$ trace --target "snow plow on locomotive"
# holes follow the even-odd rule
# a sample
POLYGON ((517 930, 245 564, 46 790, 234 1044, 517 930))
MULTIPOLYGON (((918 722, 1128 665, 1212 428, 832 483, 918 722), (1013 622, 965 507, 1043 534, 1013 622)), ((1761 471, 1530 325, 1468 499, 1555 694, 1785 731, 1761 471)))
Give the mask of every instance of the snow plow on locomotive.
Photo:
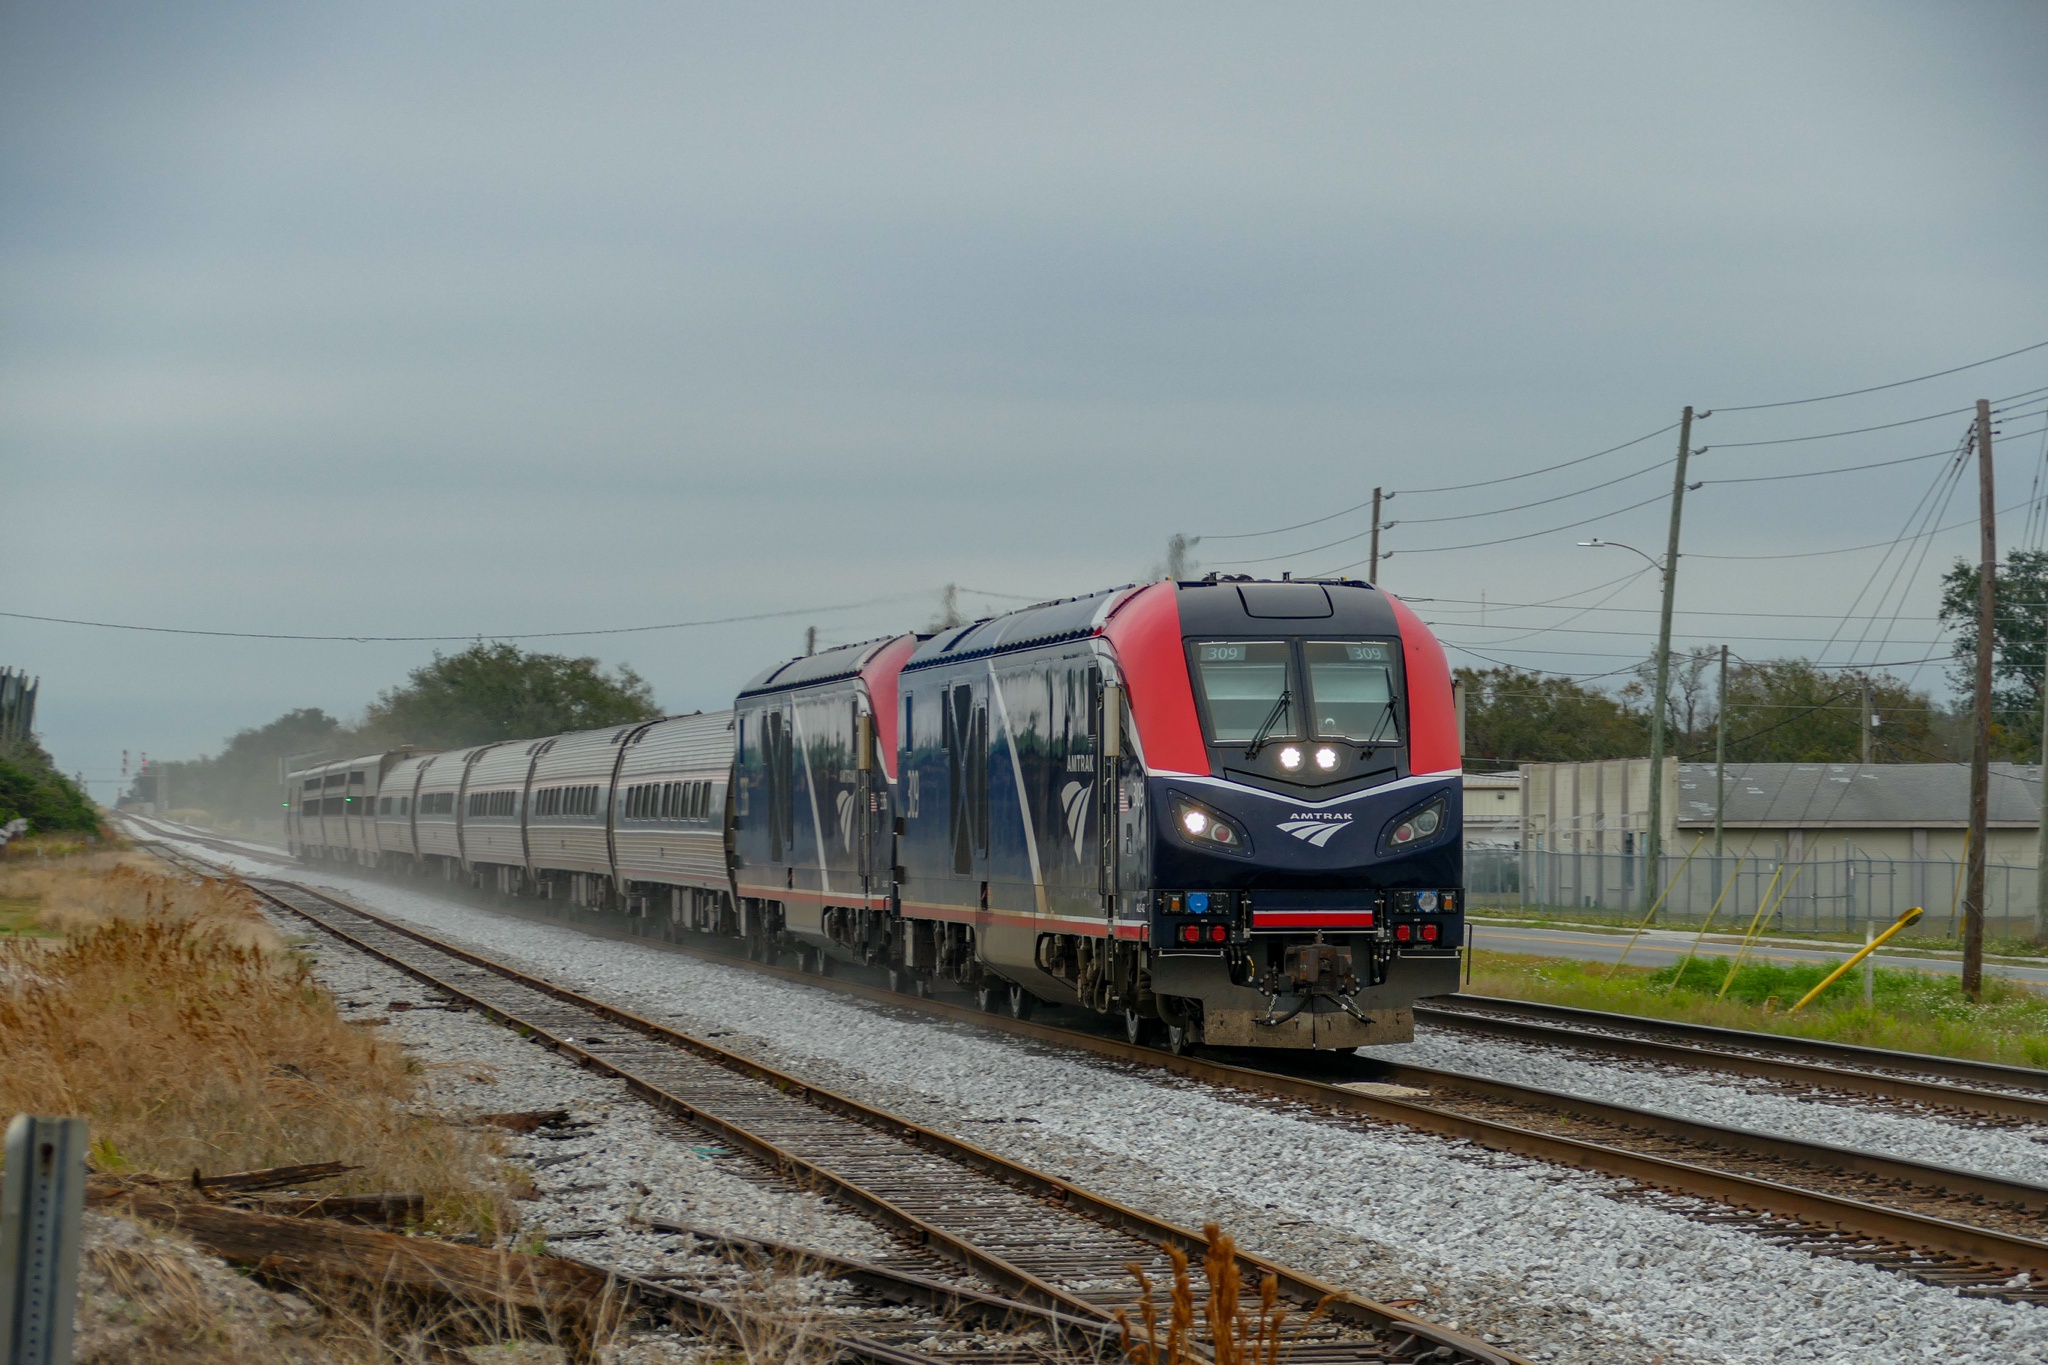
MULTIPOLYGON (((727 780, 669 786, 631 780, 636 765, 654 772, 662 722, 520 745, 528 790, 442 800, 477 836, 453 840, 454 859, 386 830, 382 865, 462 878, 485 890, 563 899, 590 913, 624 915, 638 933, 737 935, 757 958, 789 952, 814 972, 856 962, 886 971, 898 990, 967 989, 986 1007, 1025 1015, 1042 1001, 1109 1015, 1165 1046, 1348 1048, 1411 1038, 1414 1000, 1455 990, 1464 929, 1457 728, 1448 667, 1434 636, 1398 599, 1353 581, 1158 583, 1043 604, 928 636, 906 635, 795 659, 753 678, 728 713, 687 717, 692 767, 727 780), (560 869, 540 746, 590 750, 575 817, 603 839, 560 869), (668 855, 722 834, 724 863, 668 855)), ((308 819, 296 841, 308 857, 364 858, 319 841, 324 825, 308 819)), ((428 760, 337 765, 409 778, 428 760)), ((449 755, 440 764, 480 769, 479 756, 449 755)))

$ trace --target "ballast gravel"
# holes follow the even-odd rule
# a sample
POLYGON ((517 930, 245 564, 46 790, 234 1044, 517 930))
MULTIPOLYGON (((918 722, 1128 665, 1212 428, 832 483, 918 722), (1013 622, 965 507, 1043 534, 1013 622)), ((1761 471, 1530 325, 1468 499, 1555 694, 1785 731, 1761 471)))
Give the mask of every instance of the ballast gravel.
POLYGON ((694 1129, 671 1122, 627 1091, 623 1083, 594 1074, 462 1008, 444 1008, 424 985, 345 944, 310 935, 306 925, 286 915, 272 914, 280 930, 301 943, 319 981, 333 993, 345 1019, 369 1024, 420 1061, 425 1071, 424 1107, 437 1114, 466 1115, 565 1109, 572 1126, 507 1136, 505 1158, 525 1173, 535 1196, 521 1205, 523 1235, 540 1235, 570 1254, 639 1273, 686 1268, 689 1239, 647 1231, 647 1219, 793 1243, 840 1255, 872 1259, 894 1249, 872 1225, 810 1193, 772 1188, 736 1172, 752 1162, 694 1129))
POLYGON ((1860 1265, 1791 1250, 1627 1198, 1624 1183, 1389 1127, 1338 1125, 1176 1080, 856 1001, 636 943, 611 940, 320 869, 302 875, 369 906, 674 1025, 810 1078, 1185 1224, 1219 1220, 1248 1246, 1308 1272, 1383 1299, 1418 1299, 1417 1311, 1544 1360, 1576 1362, 1997 1362, 2048 1359, 2048 1315, 2021 1306, 1967 1298, 1860 1265))
POLYGON ((1424 1026, 1414 1043, 1365 1048, 1363 1054, 1392 1062, 1524 1084, 1713 1123, 1744 1128, 2048 1185, 2048 1130, 2037 1125, 1973 1127, 1962 1121, 1932 1116, 1923 1118, 1880 1103, 1815 1102, 1745 1082, 1743 1077, 1670 1066, 1603 1062, 1568 1048, 1479 1038, 1424 1026))

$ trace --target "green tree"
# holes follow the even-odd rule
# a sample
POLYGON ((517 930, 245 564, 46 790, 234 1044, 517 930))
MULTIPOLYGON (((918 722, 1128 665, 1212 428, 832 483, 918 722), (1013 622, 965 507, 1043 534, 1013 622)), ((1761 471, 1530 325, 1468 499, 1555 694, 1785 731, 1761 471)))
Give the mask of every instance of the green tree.
MULTIPOLYGON (((1952 762, 1936 730, 1942 717, 1929 696, 1886 674, 1863 675, 1821 668, 1808 659, 1745 662, 1730 669, 1728 691, 1728 755, 1732 762, 1857 762, 1861 755, 1860 701, 1865 680, 1870 684, 1875 712, 1882 720, 1875 733, 1874 762, 1952 762)), ((1703 733, 1695 732, 1679 752, 1694 761, 1713 757, 1713 736, 1710 724, 1703 733)))
POLYGON ((94 832, 100 827, 100 815, 91 800, 69 779, 56 771, 48 754, 33 739, 0 745, 0 826, 22 817, 28 821, 30 834, 57 831, 94 832))
POLYGON ((1506 667, 1481 670, 1460 669, 1455 673, 1466 694, 1466 757, 1503 762, 1577 761, 1642 756, 1649 750, 1646 720, 1613 697, 1570 680, 1506 667))
MULTIPOLYGON (((1994 570, 1992 741, 1995 756, 2038 762, 2041 739, 2041 691, 2048 633, 2048 550, 2012 550, 1994 570)), ((1952 682, 1966 700, 1973 693, 1978 631, 1978 565, 1959 559, 1943 577, 1939 613, 1943 626, 1954 634, 1952 682)))
POLYGON ((405 685, 386 691, 368 709, 357 740, 365 750, 408 743, 427 749, 447 749, 500 740, 526 738, 651 719, 659 715, 650 686, 627 665, 607 674, 596 658, 524 652, 512 643, 478 643, 454 655, 435 654, 433 662, 412 671, 405 685))

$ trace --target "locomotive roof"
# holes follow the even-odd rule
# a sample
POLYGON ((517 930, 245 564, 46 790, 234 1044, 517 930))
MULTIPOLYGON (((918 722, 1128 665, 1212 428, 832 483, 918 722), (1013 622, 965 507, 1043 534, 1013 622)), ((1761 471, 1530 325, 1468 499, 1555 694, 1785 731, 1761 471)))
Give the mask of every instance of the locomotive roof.
POLYGON ((943 632, 922 643, 904 667, 906 672, 969 658, 1093 635, 1115 600, 1131 590, 1129 585, 1103 592, 1036 605, 943 632))
POLYGON ((1400 635, 1394 609, 1382 592, 1359 580, 1255 581, 1243 578, 1219 578, 1178 584, 1178 606, 1184 634, 1238 636, 1271 632, 1288 634, 1326 632, 1341 635, 1400 635))
MULTIPOLYGON (((1245 577, 1176 582, 1176 599, 1184 633, 1240 636, 1275 631, 1324 630, 1344 634, 1400 634, 1393 610, 1383 593, 1357 580, 1255 581, 1245 577)), ((1090 595, 1041 604, 943 632, 922 643, 905 666, 906 672, 959 660, 1090 636, 1101 630, 1111 611, 1134 588, 1127 586, 1090 595)))
POLYGON ((747 683, 737 695, 742 698, 753 695, 855 677, 878 650, 903 637, 896 635, 830 649, 808 656, 801 656, 763 671, 747 683))

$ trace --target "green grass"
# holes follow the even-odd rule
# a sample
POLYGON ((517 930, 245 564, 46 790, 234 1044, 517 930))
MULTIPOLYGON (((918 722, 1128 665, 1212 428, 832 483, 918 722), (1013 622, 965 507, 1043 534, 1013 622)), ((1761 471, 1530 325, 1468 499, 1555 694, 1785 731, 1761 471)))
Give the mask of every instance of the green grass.
MULTIPOLYGON (((1642 913, 1545 906, 1470 907, 1475 918, 1633 933, 1643 923, 1642 913)), ((2048 955, 2048 946, 2026 936, 1986 935, 1984 950, 1987 955, 2036 958, 2048 955)), ((1893 939, 1883 951, 1961 952, 1959 938, 1907 932, 1893 939)), ((1862 931, 1811 931, 1772 926, 1765 931, 1765 937, 1806 940, 1824 944, 1850 944, 1862 946, 1862 931)), ((1740 937, 1748 927, 1746 920, 1718 923, 1710 930, 1715 936, 1740 937)), ((1697 933, 1699 924, 1673 921, 1660 916, 1651 928, 1697 933)))
POLYGON ((1861 968, 1847 974, 1797 1015, 1785 1012, 1833 967, 1827 964, 1745 963, 1721 995, 1729 964, 1705 958, 1653 969, 1480 951, 1475 960, 1470 992, 1576 1007, 1829 1040, 1867 1046, 2048 1068, 2048 997, 2018 984, 1987 976, 1981 1003, 1964 1000, 1958 978, 1878 968, 1871 1006, 1863 1005, 1861 968))

